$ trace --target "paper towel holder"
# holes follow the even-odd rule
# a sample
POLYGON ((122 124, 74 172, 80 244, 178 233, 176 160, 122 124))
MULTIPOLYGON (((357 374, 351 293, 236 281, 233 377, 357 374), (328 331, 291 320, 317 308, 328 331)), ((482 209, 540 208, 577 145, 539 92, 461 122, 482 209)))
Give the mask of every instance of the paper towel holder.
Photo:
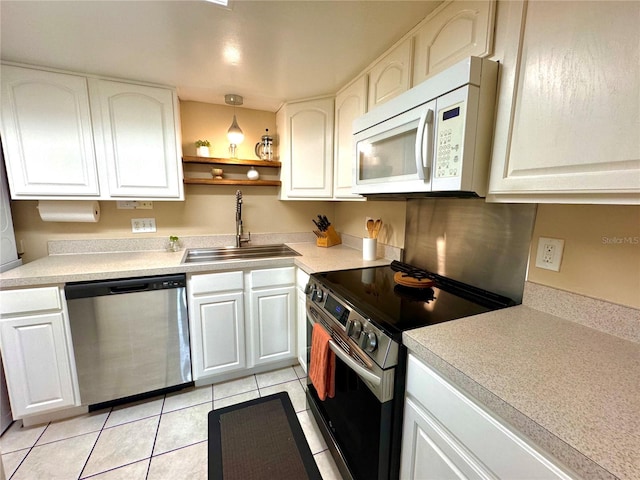
POLYGON ((95 223, 99 221, 100 217, 100 205, 98 201, 92 200, 39 200, 37 208, 42 221, 51 222, 66 222, 95 223))

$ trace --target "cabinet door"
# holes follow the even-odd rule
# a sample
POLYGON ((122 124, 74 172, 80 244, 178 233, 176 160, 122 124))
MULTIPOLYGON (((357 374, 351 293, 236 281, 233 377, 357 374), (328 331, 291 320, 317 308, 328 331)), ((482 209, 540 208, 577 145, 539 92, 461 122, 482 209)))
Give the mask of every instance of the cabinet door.
POLYGON ((86 77, 19 67, 3 65, 1 88, 2 118, 2 139, 5 151, 5 158, 12 199, 21 199, 80 196, 85 197, 99 196, 99 189, 86 77))
POLYGON ((578 8, 571 2, 525 2, 512 5, 505 29, 507 35, 499 94, 489 191, 491 200, 566 203, 640 203, 640 143, 637 138, 640 127, 640 30, 638 26, 640 2, 595 2, 587 8, 578 8))
POLYGON ((281 172, 282 185, 281 198, 288 199, 331 198, 333 185, 333 140, 334 118, 334 101, 332 97, 286 105, 278 112, 277 119, 280 159, 282 163, 281 172))
POLYGON ((243 369, 246 365, 245 355, 244 296, 242 292, 215 294, 197 298, 191 300, 189 317, 190 321, 192 361, 194 380, 213 375, 243 369))
POLYGON ((362 199, 363 197, 352 193, 353 171, 355 164, 353 141, 353 120, 366 112, 367 90, 367 75, 362 75, 353 83, 337 94, 335 102, 335 125, 334 148, 334 183, 333 194, 335 198, 345 199, 352 198, 362 199))
POLYGON ((450 2, 440 9, 425 22, 416 33, 414 40, 414 59, 413 82, 414 86, 420 83, 430 76, 443 70, 461 60, 470 56, 484 57, 491 54, 493 46, 493 36, 495 17, 495 0, 489 1, 460 1, 450 2))
POLYGON ((405 400, 403 428, 400 478, 408 480, 437 479, 487 479, 494 478, 483 470, 473 459, 470 454, 449 441, 436 421, 411 400, 405 400))
POLYGON ((454 473, 453 478, 495 478, 560 479, 567 480, 571 478, 550 459, 517 432, 503 423, 410 353, 408 357, 405 408, 409 412, 403 425, 402 466, 407 478, 446 478, 447 467, 454 473), (429 460, 421 458, 423 454, 429 460))
POLYGON ((408 38, 379 60, 369 71, 368 110, 391 99, 410 88, 412 59, 412 39, 408 38))
POLYGON ((103 80, 92 80, 90 85, 93 104, 99 111, 94 117, 98 158, 104 162, 107 172, 109 195, 115 197, 181 199, 183 196, 181 159, 177 148, 174 92, 170 89, 103 80))
POLYGON ((306 306, 306 299, 305 288, 309 280, 309 275, 300 269, 298 269, 296 275, 297 298, 296 301, 296 314, 297 348, 297 353, 298 361, 301 366, 306 372, 307 368, 307 329, 306 306))
POLYGON ((72 354, 68 344, 63 311, 15 318, 3 318, 0 322, 1 348, 13 415, 15 419, 28 415, 45 412, 76 405, 71 359, 72 354))
POLYGON ((294 286, 251 291, 251 325, 252 357, 254 365, 259 365, 295 357, 295 308, 296 294, 294 286))

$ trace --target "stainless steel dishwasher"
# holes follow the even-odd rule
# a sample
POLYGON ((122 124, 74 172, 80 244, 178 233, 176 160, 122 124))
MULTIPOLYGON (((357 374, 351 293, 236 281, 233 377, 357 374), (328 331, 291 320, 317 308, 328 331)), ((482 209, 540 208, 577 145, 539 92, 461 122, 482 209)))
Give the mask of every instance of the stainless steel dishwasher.
POLYGON ((94 405, 191 383, 192 379, 186 299, 186 275, 169 275, 94 282, 70 283, 65 286, 82 405, 94 405))

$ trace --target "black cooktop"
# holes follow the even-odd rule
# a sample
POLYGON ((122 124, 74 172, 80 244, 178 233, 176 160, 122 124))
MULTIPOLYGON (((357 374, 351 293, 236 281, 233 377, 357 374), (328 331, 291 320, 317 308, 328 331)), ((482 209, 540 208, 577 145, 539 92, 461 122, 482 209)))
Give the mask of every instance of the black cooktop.
POLYGON ((395 283, 394 278, 395 271, 405 271, 414 268, 409 265, 394 261, 391 266, 346 270, 316 274, 312 275, 362 314, 397 340, 403 331, 465 317, 515 305, 511 299, 428 272, 420 271, 419 276, 423 275, 433 280, 434 286, 427 288, 415 288, 402 286, 395 283))

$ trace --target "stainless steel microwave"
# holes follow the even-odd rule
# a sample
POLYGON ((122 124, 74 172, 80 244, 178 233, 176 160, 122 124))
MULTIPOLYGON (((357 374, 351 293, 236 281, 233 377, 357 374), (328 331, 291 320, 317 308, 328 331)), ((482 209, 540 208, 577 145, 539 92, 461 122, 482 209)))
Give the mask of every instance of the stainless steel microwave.
POLYGON ((363 195, 426 194, 439 195, 486 196, 493 127, 498 69, 496 62, 476 57, 469 57, 354 120, 353 124, 355 156, 353 186, 354 192, 363 195))

